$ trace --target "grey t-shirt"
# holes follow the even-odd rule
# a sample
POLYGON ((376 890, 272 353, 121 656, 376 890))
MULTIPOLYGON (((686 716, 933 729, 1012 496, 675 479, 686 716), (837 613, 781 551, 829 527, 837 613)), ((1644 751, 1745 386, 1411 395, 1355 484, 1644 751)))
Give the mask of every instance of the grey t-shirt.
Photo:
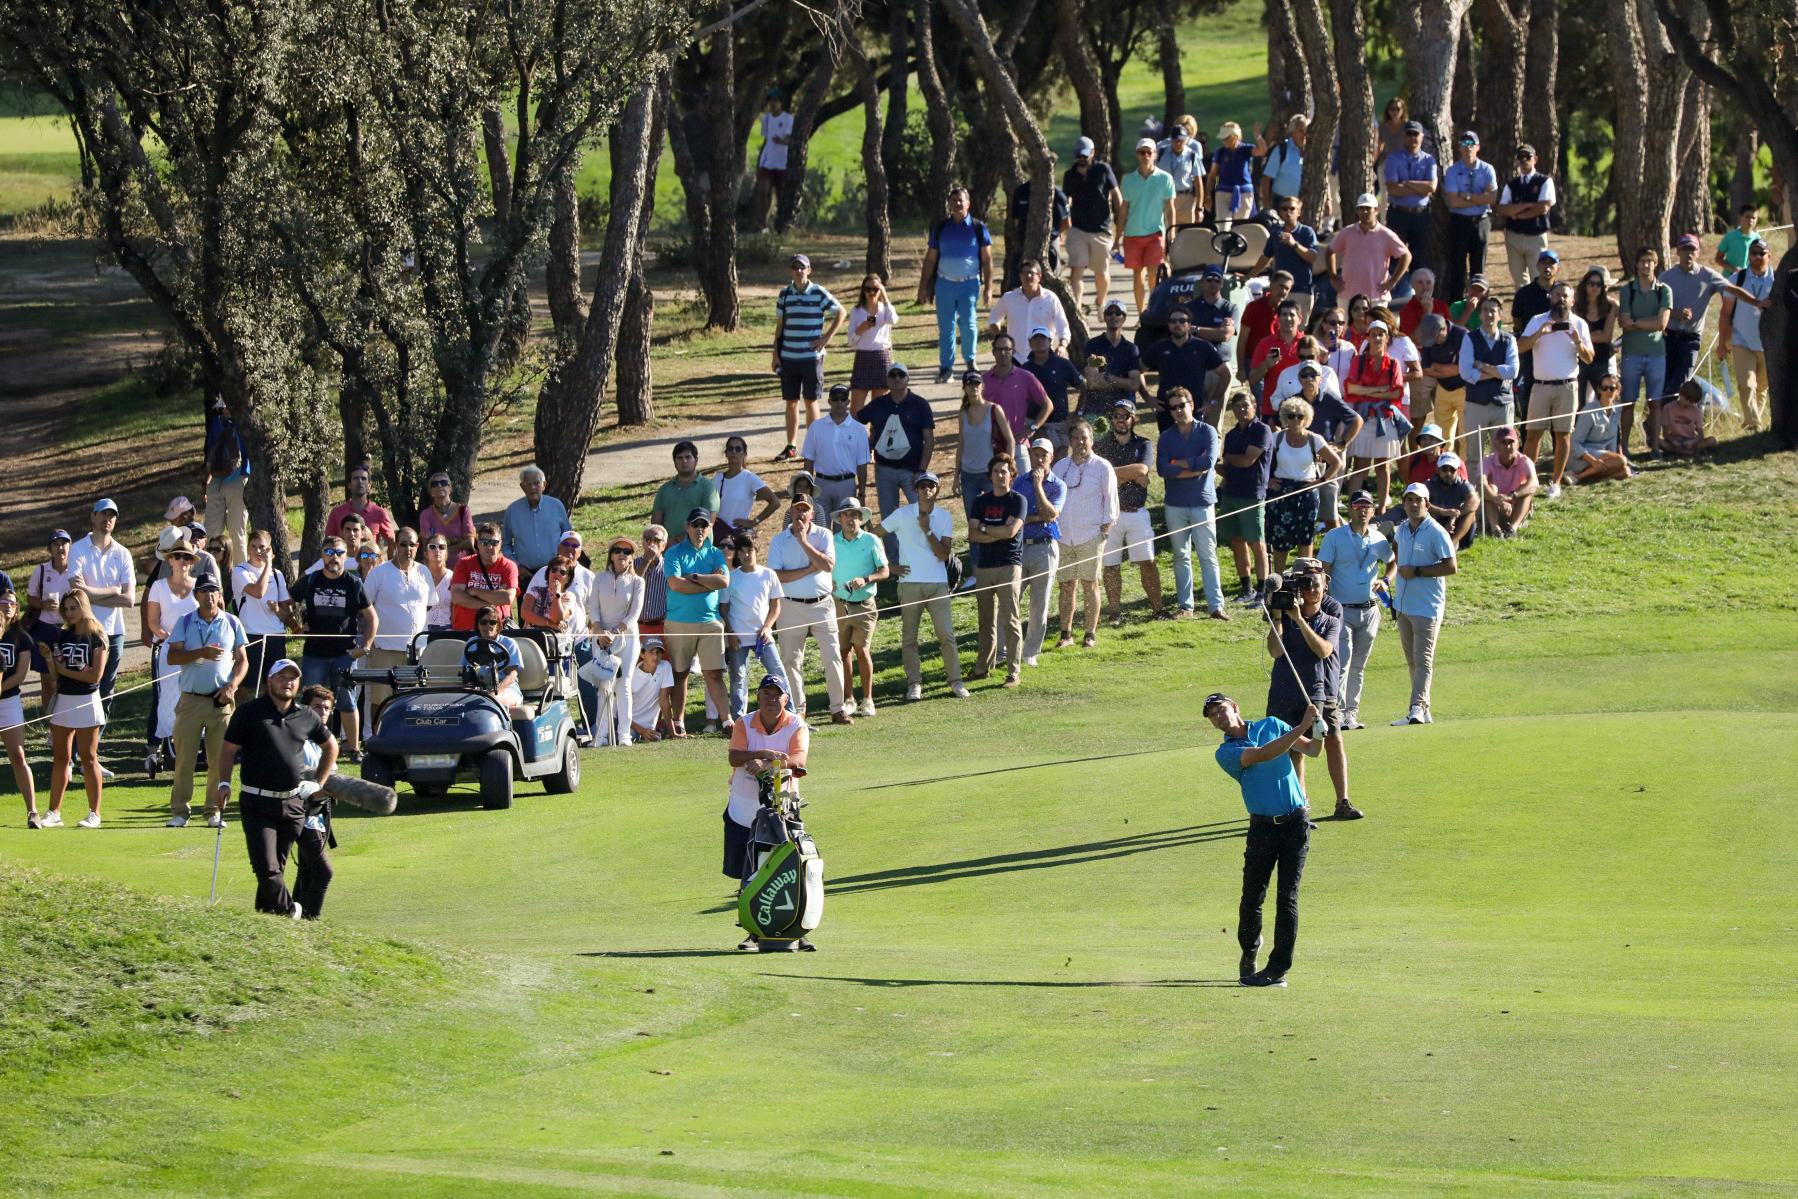
POLYGON ((1695 332, 1701 329, 1706 309, 1711 298, 1725 281, 1724 277, 1710 267, 1700 265, 1689 271, 1675 265, 1662 272, 1658 280, 1666 284, 1672 292, 1674 313, 1669 319, 1668 329, 1672 331, 1695 332), (1678 316, 1678 309, 1689 308, 1692 312, 1692 321, 1682 321, 1678 316))

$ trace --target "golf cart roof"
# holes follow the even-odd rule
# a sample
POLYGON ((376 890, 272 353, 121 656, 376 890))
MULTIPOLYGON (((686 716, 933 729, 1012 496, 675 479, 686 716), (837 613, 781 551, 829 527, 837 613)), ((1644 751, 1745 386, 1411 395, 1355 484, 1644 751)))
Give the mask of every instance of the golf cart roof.
POLYGON ((1175 226, 1173 243, 1168 256, 1170 274, 1194 274, 1205 266, 1215 264, 1229 271, 1247 272, 1265 251, 1269 236, 1267 227, 1257 221, 1237 221, 1229 232, 1222 235, 1209 223, 1175 226), (1229 252, 1230 233, 1240 237, 1245 247, 1234 253, 1229 252))

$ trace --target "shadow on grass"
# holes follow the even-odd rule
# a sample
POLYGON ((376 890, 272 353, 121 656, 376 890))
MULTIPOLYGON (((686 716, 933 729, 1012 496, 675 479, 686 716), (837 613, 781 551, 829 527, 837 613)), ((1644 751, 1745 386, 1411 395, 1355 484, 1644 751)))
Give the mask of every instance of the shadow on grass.
POLYGON ((1112 754, 1034 762, 949 775, 879 784, 864 788, 860 790, 881 790, 947 782, 1026 770, 1074 764, 1078 764, 1171 752, 1189 747, 1177 746, 1164 748, 1121 752, 1112 754))
POLYGON ((734 949, 682 949, 587 951, 579 952, 575 956, 595 958, 620 958, 645 959, 724 957, 746 956, 744 951, 734 949))
POLYGON ((1111 988, 1207 988, 1214 987, 1241 988, 1241 983, 1235 979, 1194 979, 1057 981, 1051 980, 936 979, 922 978, 882 978, 796 974, 765 972, 763 976, 801 980, 850 983, 864 986, 892 988, 921 987, 984 987, 1068 989, 1111 988))

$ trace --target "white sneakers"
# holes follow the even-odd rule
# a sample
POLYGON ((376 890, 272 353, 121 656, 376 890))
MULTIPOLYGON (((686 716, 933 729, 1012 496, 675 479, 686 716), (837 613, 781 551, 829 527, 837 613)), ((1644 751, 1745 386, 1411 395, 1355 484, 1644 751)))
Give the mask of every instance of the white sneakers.
POLYGON ((1557 500, 1561 498, 1562 492, 1561 485, 1557 482, 1551 482, 1546 489, 1546 498, 1549 500, 1557 500))
POLYGON ((906 702, 916 702, 921 700, 922 696, 922 691, 921 684, 909 684, 905 696, 906 702))
POLYGON ((1391 722, 1392 727, 1399 727, 1409 725, 1416 725, 1432 723, 1430 717, 1426 709, 1419 706, 1413 706, 1408 712, 1406 716, 1395 720, 1391 722))
POLYGON ((62 827, 64 823, 59 812, 55 811, 48 811, 41 815, 39 827, 44 829, 62 827))
POLYGON ((861 699, 856 714, 863 717, 874 717, 877 713, 876 707, 871 697, 861 699))
POLYGON ((166 823, 165 827, 172 828, 178 828, 185 827, 188 823, 188 817, 180 815, 172 815, 166 823))
POLYGON ((221 812, 214 812, 209 815, 207 819, 207 825, 209 828, 220 829, 227 825, 221 812))
POLYGON ((301 905, 297 901, 292 903, 291 910, 289 914, 291 919, 295 921, 301 921, 304 917, 304 913, 301 905))
POLYGON ((958 682, 951 687, 951 694, 954 698, 961 699, 969 698, 969 693, 966 687, 962 684, 958 682))
POLYGON ((1039 664, 1038 657, 1033 655, 1023 659, 1023 665, 1029 667, 1036 668, 1039 664))
POLYGON ((85 829, 96 829, 101 827, 102 822, 99 813, 90 811, 82 820, 78 822, 77 827, 85 829))

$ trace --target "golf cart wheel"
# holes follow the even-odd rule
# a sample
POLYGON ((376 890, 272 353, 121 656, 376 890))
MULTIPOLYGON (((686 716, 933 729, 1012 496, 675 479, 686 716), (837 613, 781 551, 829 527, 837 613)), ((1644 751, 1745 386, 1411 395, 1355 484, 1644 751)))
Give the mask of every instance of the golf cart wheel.
POLYGON ((384 755, 373 753, 367 753, 362 763, 360 771, 362 780, 381 786, 392 787, 394 780, 392 761, 384 755))
POLYGON ((560 769, 545 777, 545 789, 548 794, 568 794, 574 792, 579 786, 581 774, 579 747, 572 736, 564 738, 560 769))
POLYGON ((508 809, 511 805, 513 796, 513 773, 510 755, 504 749, 495 749, 487 752, 481 759, 479 775, 481 805, 488 810, 508 809))

